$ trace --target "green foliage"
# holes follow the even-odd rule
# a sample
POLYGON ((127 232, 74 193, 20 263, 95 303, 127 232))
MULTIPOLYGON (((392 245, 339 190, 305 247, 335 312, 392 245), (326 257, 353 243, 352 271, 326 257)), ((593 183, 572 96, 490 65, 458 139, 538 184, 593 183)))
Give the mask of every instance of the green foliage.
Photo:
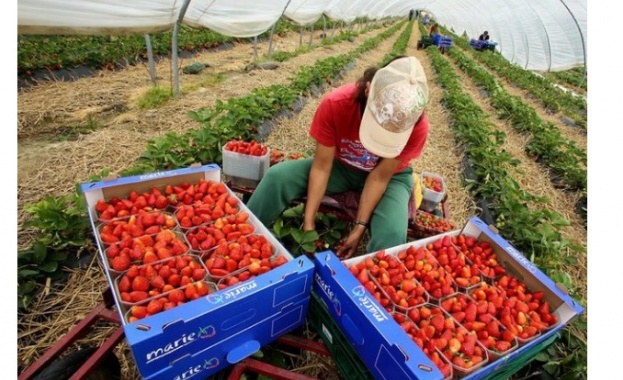
POLYGON ((479 85, 485 88, 489 93, 491 105, 496 109, 500 118, 507 120, 514 129, 530 138, 525 149, 527 155, 533 158, 548 168, 557 178, 553 180, 555 186, 575 190, 585 190, 587 185, 587 155, 585 151, 576 146, 574 142, 565 138, 554 124, 543 121, 538 115, 535 109, 525 103, 521 97, 510 95, 490 72, 472 60, 460 49, 451 49, 449 54, 456 62, 459 67, 464 71, 479 85))
POLYGON ((547 74, 547 78, 553 81, 561 83, 563 86, 568 85, 575 87, 580 88, 586 91, 587 89, 587 73, 584 67, 579 67, 572 69, 563 71, 555 72, 550 72, 547 74))
POLYGON ((318 212, 316 218, 316 230, 303 232, 303 228, 304 205, 300 204, 296 206, 286 209, 277 219, 271 227, 271 231, 295 257, 304 254, 312 254, 316 252, 331 249, 335 250, 342 239, 348 224, 334 215, 325 214, 318 212))
POLYGON ((29 306, 34 294, 46 278, 58 278, 63 274, 61 265, 71 254, 80 252, 85 248, 90 247, 91 228, 82 197, 76 194, 71 196, 54 197, 49 196, 33 205, 26 206, 26 211, 33 215, 31 219, 25 223, 25 226, 34 228, 38 233, 33 244, 30 248, 18 252, 18 306, 25 309, 29 306))
POLYGON ((152 86, 137 102, 137 104, 140 109, 148 109, 157 107, 165 103, 173 97, 173 91, 169 88, 158 86, 152 86))
POLYGON ((79 247, 84 245, 88 239, 88 235, 91 228, 86 213, 86 208, 81 195, 75 194, 76 195, 57 197, 47 196, 42 200, 33 205, 27 205, 24 209, 34 217, 25 223, 25 226, 34 228, 39 231, 38 240, 47 246, 56 249, 61 249, 71 246, 79 247))
POLYGON ((575 380, 583 380, 587 379, 587 340, 578 338, 578 335, 573 333, 573 330, 587 331, 586 317, 582 316, 575 320, 560 333, 560 338, 551 346, 545 351, 536 356, 535 362, 531 364, 531 367, 544 369, 549 375, 556 379, 575 380))
MULTIPOLYGON (((585 98, 573 95, 559 88, 550 80, 546 77, 542 77, 511 63, 497 52, 485 51, 474 55, 479 61, 508 80, 516 86, 525 90, 531 94, 545 108, 551 112, 560 112, 566 115, 573 120, 580 127, 586 127, 587 117, 587 103, 585 98)), ((453 35, 455 44, 464 50, 473 51, 469 46, 469 42, 466 38, 458 36, 444 29, 443 31, 453 35)))

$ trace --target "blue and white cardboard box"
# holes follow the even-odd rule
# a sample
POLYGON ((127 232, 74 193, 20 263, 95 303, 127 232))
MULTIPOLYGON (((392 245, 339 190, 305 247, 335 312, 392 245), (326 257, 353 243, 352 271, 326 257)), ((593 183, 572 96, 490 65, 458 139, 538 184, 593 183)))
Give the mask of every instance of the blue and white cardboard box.
MULTIPOLYGON (((132 323, 125 323, 121 301, 113 292, 114 300, 124 328, 125 335, 142 378, 153 378, 158 373, 166 373, 166 378, 181 378, 189 369, 188 365, 196 366, 191 357, 202 357, 209 361, 218 357, 218 366, 213 362, 201 371, 202 376, 208 376, 239 360, 251 355, 263 345, 304 324, 310 299, 314 264, 305 255, 295 259, 241 201, 240 209, 249 213, 249 220, 256 228, 255 232, 264 235, 277 251, 288 259, 287 263, 268 272, 235 285, 132 323)), ((82 184, 81 189, 85 197, 94 234, 98 235, 95 205, 99 199, 107 200, 114 196, 125 197, 132 190, 144 192, 156 187, 163 189, 167 185, 177 185, 185 182, 196 183, 202 178, 220 183, 221 175, 219 165, 201 166, 82 184)), ((104 266, 109 286, 113 289, 114 277, 104 266)), ((106 261, 100 239, 96 239, 101 260, 106 261)))
MULTIPOLYGON (((378 379, 397 380, 401 379, 434 380, 442 380, 443 376, 421 350, 406 334, 387 312, 347 269, 377 252, 375 252, 342 261, 329 250, 316 255, 315 259, 316 271, 313 288, 329 306, 332 315, 370 371, 378 379)), ((546 299, 559 319, 559 324, 536 338, 501 358, 462 378, 470 380, 482 379, 499 372, 536 346, 552 337, 583 312, 584 308, 579 304, 514 247, 498 234, 496 230, 477 217, 472 217, 462 229, 411 242, 385 250, 389 254, 394 255, 410 246, 420 247, 446 236, 455 236, 461 233, 491 242, 500 263, 506 268, 509 273, 519 278, 533 291, 540 290, 544 291, 546 299)))
POLYGON ((196 378, 197 379, 205 379, 209 376, 229 366, 238 362, 259 350, 263 346, 275 340, 284 334, 303 325, 307 314, 310 298, 303 298, 299 301, 289 304, 275 314, 262 319, 254 319, 254 323, 243 329, 236 329, 226 338, 211 346, 200 351, 185 355, 173 361, 161 370, 149 376, 146 380, 158 380, 162 379, 171 380, 196 378))

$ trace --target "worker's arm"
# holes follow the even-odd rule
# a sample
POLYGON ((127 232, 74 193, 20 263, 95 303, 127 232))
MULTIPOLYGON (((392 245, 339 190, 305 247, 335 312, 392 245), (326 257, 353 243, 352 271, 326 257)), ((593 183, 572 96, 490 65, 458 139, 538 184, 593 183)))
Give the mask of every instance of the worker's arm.
MULTIPOLYGON (((395 171, 400 164, 400 160, 384 158, 380 160, 376 167, 370 173, 366 179, 359 203, 357 215, 357 221, 369 224, 374 211, 376 207, 383 195, 395 171)), ((349 235, 336 253, 344 260, 352 256, 356 251, 365 231, 366 227, 356 223, 349 235)))
POLYGON ((314 158, 310 169, 307 193, 307 198, 304 213, 304 220, 303 231, 311 231, 315 230, 315 220, 321 201, 325 194, 329 178, 331 171, 335 153, 335 147, 330 147, 317 143, 314 158))

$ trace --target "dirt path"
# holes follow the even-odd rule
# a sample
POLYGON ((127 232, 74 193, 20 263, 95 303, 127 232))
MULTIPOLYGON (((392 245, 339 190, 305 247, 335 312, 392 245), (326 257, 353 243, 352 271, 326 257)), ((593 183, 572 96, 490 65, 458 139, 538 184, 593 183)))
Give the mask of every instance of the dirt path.
POLYGON ((462 183, 462 165, 463 153, 457 145, 450 124, 449 115, 441 103, 443 90, 435 79, 436 75, 426 51, 416 49, 417 42, 422 36, 416 25, 406 53, 415 56, 421 63, 425 71, 428 80, 429 100, 426 111, 430 126, 429 135, 423 154, 414 165, 417 172, 426 171, 437 173, 443 176, 448 190, 447 204, 451 220, 458 226, 464 225, 470 217, 478 213, 477 206, 470 195, 465 189, 462 183))
MULTIPOLYGON (((186 112, 214 106, 216 100, 244 96, 254 88, 288 83, 300 66, 313 64, 318 60, 353 50, 363 41, 384 31, 389 27, 369 31, 357 37, 354 42, 345 41, 329 46, 321 46, 284 62, 277 70, 256 70, 246 73, 244 68, 253 56, 253 44, 239 44, 228 50, 204 53, 195 58, 196 62, 210 62, 213 66, 198 76, 181 75, 181 94, 157 109, 141 110, 135 106, 137 97, 151 88, 148 74, 142 66, 131 67, 121 72, 103 72, 97 77, 83 78, 73 82, 55 82, 33 87, 18 94, 18 129, 24 132, 18 144, 18 241, 23 245, 29 238, 29 232, 21 228, 25 218, 24 205, 36 202, 46 195, 58 196, 72 193, 77 183, 88 181, 90 175, 97 174, 107 168, 114 175, 130 167, 145 149, 148 141, 169 132, 181 133, 201 126, 187 116, 186 112), (90 113, 94 124, 99 124, 99 117, 103 120, 92 133, 79 135, 74 140, 38 140, 33 130, 53 131, 61 124, 87 120, 90 113), (112 117, 106 113, 115 103, 119 111, 112 117), (218 73, 226 78, 218 83, 213 80, 218 73)), ((294 51, 299 45, 299 35, 291 32, 287 37, 278 39, 274 51, 294 51)), ((171 60, 161 60, 156 68, 159 75, 169 72, 171 60)), ((268 42, 259 44, 259 55, 268 50, 268 42)))

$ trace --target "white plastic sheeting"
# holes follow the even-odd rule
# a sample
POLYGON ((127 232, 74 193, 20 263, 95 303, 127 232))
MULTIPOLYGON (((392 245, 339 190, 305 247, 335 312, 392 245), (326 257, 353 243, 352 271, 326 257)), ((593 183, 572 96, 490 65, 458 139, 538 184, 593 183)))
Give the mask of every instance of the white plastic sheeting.
POLYGON ((88 35, 111 34, 133 34, 158 33, 172 29, 178 18, 184 0, 67 0, 18 0, 18 34, 83 34, 88 35))
POLYGON ((304 26, 315 23, 317 21, 323 16, 325 10, 332 0, 291 0, 286 9, 284 15, 288 19, 298 25, 304 26))
POLYGON ((193 27, 202 27, 210 29, 220 34, 237 37, 251 37, 259 35, 265 32, 273 26, 279 19, 282 15, 289 0, 255 0, 251 1, 217 0, 202 1, 190 0, 189 8, 184 16, 184 23, 193 27))
POLYGON ((434 0, 422 7, 432 13, 438 22, 460 35, 464 32, 471 38, 477 38, 484 30, 488 30, 492 40, 498 43, 497 50, 510 61, 528 70, 555 71, 568 69, 585 63, 587 35, 587 7, 586 0, 513 0, 496 1, 476 0, 446 1, 434 0))
POLYGON ((510 61, 528 70, 551 71, 563 70, 585 64, 587 47, 587 0, 323 0, 76 0, 18 0, 18 34, 104 34, 153 33, 172 30, 181 14, 183 24, 198 28, 207 28, 224 35, 239 37, 252 37, 267 32, 282 16, 300 25, 308 25, 326 16, 329 22, 335 21, 349 23, 364 17, 375 20, 391 17, 407 17, 411 9, 427 10, 442 25, 460 35, 464 33, 471 38, 477 38, 484 30, 488 30, 492 40, 498 43, 497 50, 510 61), (188 2, 188 9, 182 14, 184 2, 188 2))

